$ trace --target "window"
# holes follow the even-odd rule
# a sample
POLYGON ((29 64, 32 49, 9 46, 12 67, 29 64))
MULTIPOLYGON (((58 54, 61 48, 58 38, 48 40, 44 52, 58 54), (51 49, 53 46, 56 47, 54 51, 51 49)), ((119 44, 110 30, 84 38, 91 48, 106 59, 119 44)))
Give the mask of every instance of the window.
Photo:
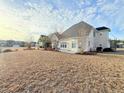
POLYGON ((87 35, 85 36, 89 35, 89 32, 84 33, 87 35))
POLYGON ((82 36, 83 34, 82 30, 81 32, 80 30, 78 33, 78 36, 82 36))
POLYGON ((88 41, 88 46, 90 46, 90 41, 88 41))
POLYGON ((102 33, 100 33, 100 36, 102 36, 102 33))
POLYGON ((72 41, 72 48, 76 48, 76 42, 72 41))
POLYGON ((65 43, 65 48, 67 48, 67 45, 65 43))
POLYGON ((62 43, 61 45, 61 49, 63 47, 62 43))
POLYGON ((100 47, 102 47, 102 44, 99 44, 100 47))
POLYGON ((95 32, 94 30, 93 35, 95 38, 95 32))
POLYGON ((66 42, 62 42, 61 44, 61 48, 67 48, 67 43, 66 42))

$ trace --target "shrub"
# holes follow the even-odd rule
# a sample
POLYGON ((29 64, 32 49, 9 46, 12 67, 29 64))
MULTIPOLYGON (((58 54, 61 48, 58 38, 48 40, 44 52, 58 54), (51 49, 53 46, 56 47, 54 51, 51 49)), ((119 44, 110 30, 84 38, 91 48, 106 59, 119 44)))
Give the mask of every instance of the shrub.
POLYGON ((10 49, 6 49, 2 51, 5 53, 6 52, 12 52, 12 50, 10 49))
POLYGON ((84 55, 96 55, 98 53, 96 52, 83 52, 84 55))
POLYGON ((114 52, 114 50, 110 48, 105 48, 104 47, 103 52, 114 52))
POLYGON ((25 48, 22 50, 35 50, 35 48, 25 48))
POLYGON ((15 49, 15 51, 18 51, 18 49, 15 49))
POLYGON ((51 51, 55 51, 55 49, 49 48, 44 48, 44 50, 51 51))
POLYGON ((97 49, 97 52, 102 52, 102 47, 97 47, 96 51, 97 49))

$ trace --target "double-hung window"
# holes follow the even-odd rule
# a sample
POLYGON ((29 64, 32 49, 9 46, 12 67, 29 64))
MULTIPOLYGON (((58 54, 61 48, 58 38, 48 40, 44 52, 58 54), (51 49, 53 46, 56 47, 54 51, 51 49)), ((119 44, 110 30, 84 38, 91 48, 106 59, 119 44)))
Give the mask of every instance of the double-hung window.
POLYGON ((61 44, 61 48, 67 48, 67 43, 66 42, 62 42, 61 44))
POLYGON ((76 48, 76 42, 74 41, 72 41, 72 48, 76 48))
POLYGON ((93 34, 94 38, 96 34, 94 30, 93 34))

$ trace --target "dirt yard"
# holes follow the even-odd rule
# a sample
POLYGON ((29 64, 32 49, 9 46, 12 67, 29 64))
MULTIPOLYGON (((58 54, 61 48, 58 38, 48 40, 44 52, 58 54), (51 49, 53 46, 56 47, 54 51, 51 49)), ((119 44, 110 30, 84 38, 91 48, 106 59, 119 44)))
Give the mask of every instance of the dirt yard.
POLYGON ((0 93, 124 93, 124 56, 117 56, 97 55, 93 55, 95 56, 89 55, 83 55, 67 54, 58 52, 35 50, 27 50, 23 51, 7 53, 0 54, 0 93))

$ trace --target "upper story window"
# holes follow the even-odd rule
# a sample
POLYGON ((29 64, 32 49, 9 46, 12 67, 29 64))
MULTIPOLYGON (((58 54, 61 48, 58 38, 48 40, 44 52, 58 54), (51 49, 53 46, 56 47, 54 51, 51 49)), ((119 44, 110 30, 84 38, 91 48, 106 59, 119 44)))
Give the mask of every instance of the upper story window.
POLYGON ((94 38, 96 34, 94 30, 93 34, 94 38))
POLYGON ((90 34, 89 33, 88 31, 84 34, 86 34, 86 36, 90 34))
POLYGON ((99 44, 100 47, 102 47, 102 44, 99 44))
POLYGON ((102 33, 100 33, 100 36, 102 36, 102 33))

